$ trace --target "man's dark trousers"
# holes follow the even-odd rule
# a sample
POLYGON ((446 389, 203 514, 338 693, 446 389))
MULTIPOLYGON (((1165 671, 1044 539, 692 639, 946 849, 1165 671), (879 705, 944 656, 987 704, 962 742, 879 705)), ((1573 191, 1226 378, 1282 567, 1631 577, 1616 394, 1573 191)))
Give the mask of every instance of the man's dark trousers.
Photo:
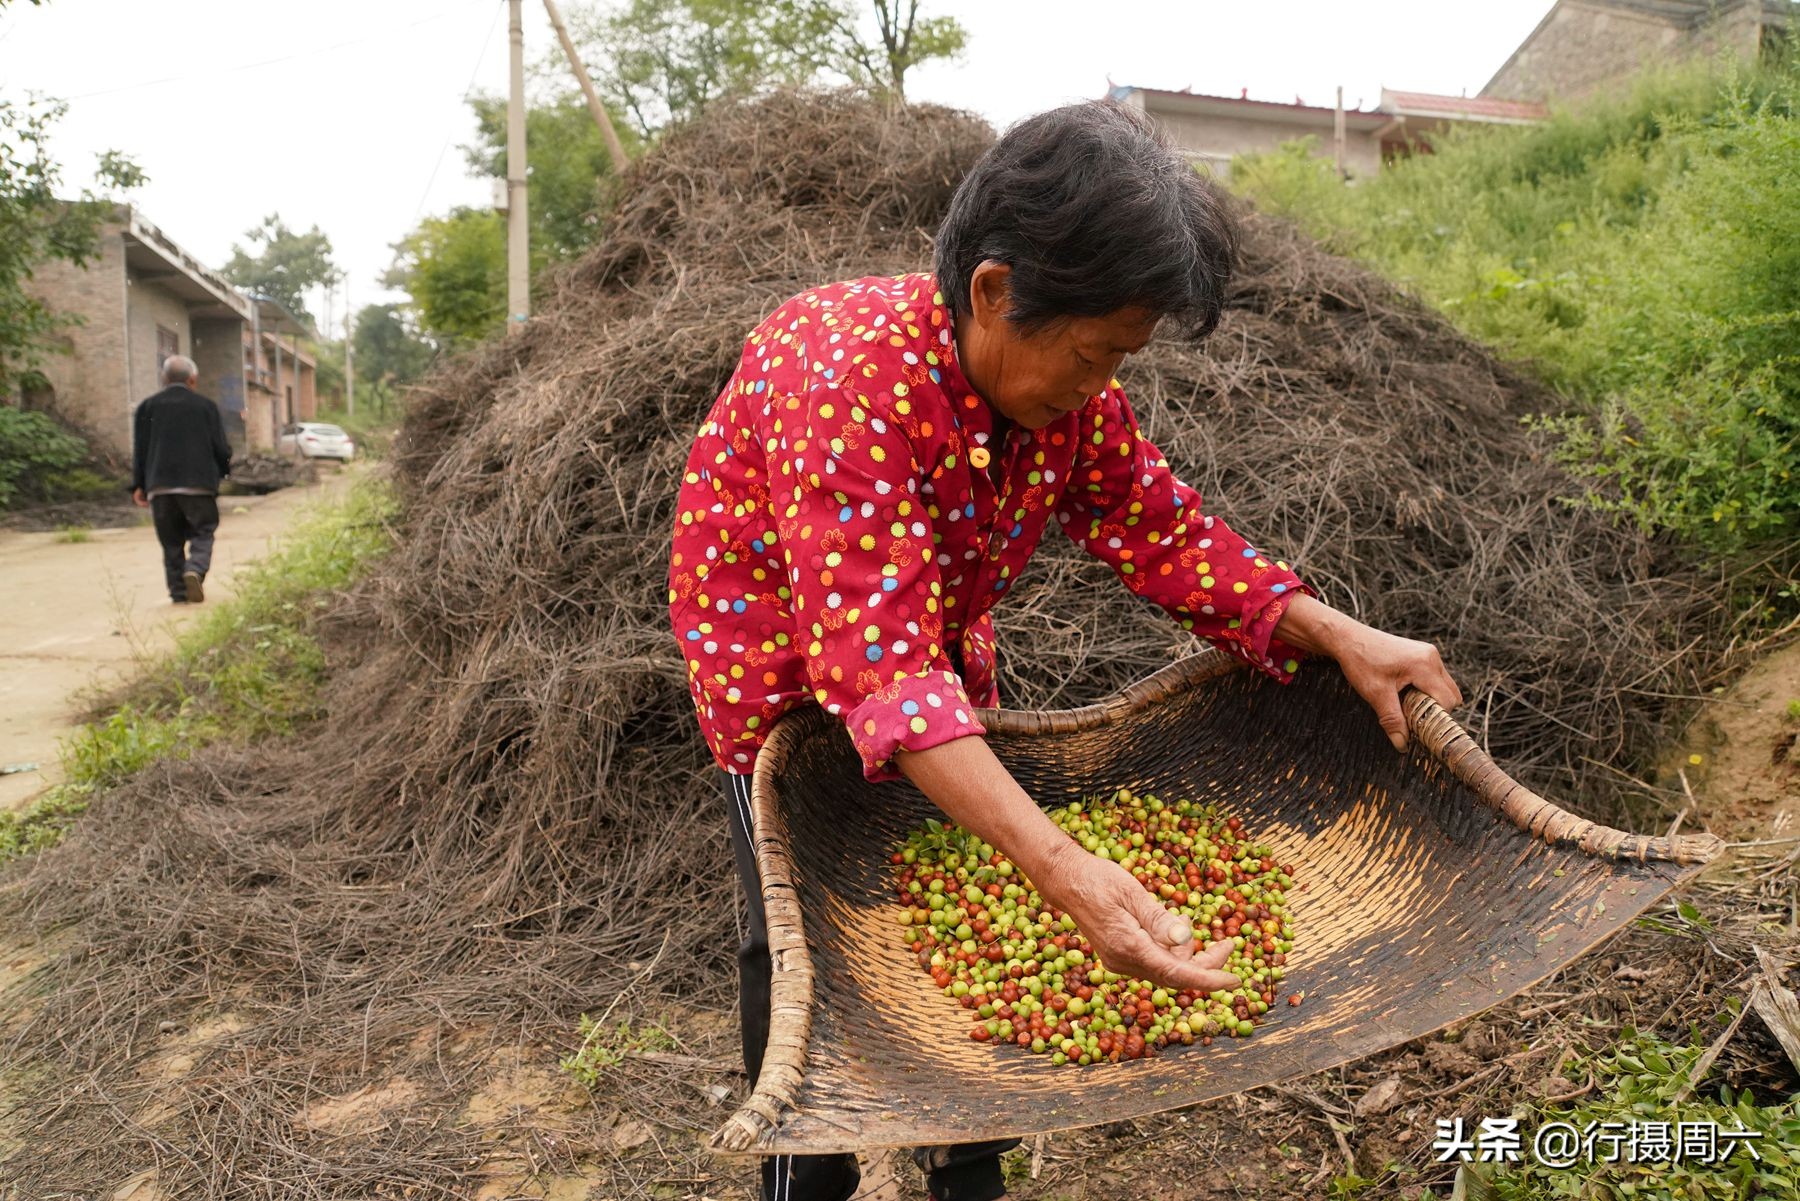
POLYGON ((184 573, 192 571, 204 578, 209 568, 215 533, 220 521, 216 496, 199 494, 164 493, 149 497, 154 528, 162 548, 166 578, 171 598, 177 601, 187 601, 184 573))
MULTIPOLYGON (((739 947, 740 1009, 745 1068, 753 1086, 757 1079, 769 1033, 770 990, 772 973, 760 879, 751 839, 751 776, 723 772, 736 869, 748 901, 748 925, 739 947)), ((922 1148, 912 1153, 914 1160, 926 1174, 928 1188, 936 1201, 993 1201, 1005 1194, 999 1155, 1020 1144, 1018 1138, 991 1142, 922 1148)), ((776 1156, 762 1158, 761 1201, 849 1201, 861 1178, 854 1154, 805 1156, 776 1156)))

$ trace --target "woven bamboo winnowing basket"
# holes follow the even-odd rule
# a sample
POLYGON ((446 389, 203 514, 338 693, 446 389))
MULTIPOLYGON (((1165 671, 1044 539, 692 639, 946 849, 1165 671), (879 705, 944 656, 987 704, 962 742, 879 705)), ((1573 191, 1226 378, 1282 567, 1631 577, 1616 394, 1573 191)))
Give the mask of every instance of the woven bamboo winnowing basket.
POLYGON ((1173 798, 1220 802, 1286 862, 1307 890, 1287 893, 1297 934, 1282 990, 1305 992, 1301 1007, 1277 1003, 1251 1038, 1171 1050, 1151 1059, 1087 1067, 1053 1066, 1047 1057, 969 1040, 967 1014, 938 991, 897 938, 888 854, 935 809, 907 783, 867 784, 841 722, 814 708, 793 712, 772 732, 755 765, 752 807, 774 970, 771 1033, 757 1088, 713 1138, 720 1151, 808 1153, 995 1139, 1152 1114, 1327 1069, 1438 1030, 1499 1003, 1579 957, 1699 871, 1724 845, 1714 836, 1647 837, 1600 826, 1569 813, 1511 780, 1438 705, 1414 690, 1405 696, 1414 749, 1398 755, 1332 663, 1312 661, 1285 687, 1211 650, 1173 664, 1101 704, 1058 712, 982 711, 992 748, 1024 787, 1047 808, 1125 787, 1173 798))

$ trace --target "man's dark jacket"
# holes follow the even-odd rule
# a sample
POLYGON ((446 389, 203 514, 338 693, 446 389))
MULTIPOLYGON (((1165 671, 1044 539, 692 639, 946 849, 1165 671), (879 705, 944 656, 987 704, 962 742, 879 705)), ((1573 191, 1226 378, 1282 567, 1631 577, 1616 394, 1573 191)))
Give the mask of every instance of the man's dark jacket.
POLYGON ((182 385, 172 385, 144 400, 135 410, 133 488, 149 492, 165 488, 202 489, 216 494, 221 478, 229 473, 231 454, 219 409, 213 401, 182 385))

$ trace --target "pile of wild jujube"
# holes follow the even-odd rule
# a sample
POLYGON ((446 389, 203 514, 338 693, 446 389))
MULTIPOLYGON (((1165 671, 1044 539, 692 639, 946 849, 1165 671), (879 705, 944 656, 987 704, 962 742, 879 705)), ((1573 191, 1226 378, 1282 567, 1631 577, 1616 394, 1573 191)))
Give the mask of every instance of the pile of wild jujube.
MULTIPOLYGON (((1293 885, 1291 864, 1277 862, 1269 848, 1247 839, 1240 820, 1211 804, 1172 803, 1120 789, 1106 802, 1076 803, 1049 813, 1056 824, 1089 851, 1120 864, 1169 909, 1192 922, 1198 949, 1228 937, 1235 947, 1224 969, 1240 977, 1240 987, 1203 994, 1172 991, 1105 970, 1069 915, 1048 904, 1015 866, 982 840, 954 825, 931 819, 893 854, 903 939, 944 993, 970 1012, 975 1041, 1011 1042, 1062 1064, 1144 1058, 1170 1045, 1210 1044, 1215 1037, 1246 1037, 1275 1001, 1293 936, 1285 895, 1293 885)), ((1286 1001, 1299 1006, 1303 993, 1291 993, 1286 1001)))

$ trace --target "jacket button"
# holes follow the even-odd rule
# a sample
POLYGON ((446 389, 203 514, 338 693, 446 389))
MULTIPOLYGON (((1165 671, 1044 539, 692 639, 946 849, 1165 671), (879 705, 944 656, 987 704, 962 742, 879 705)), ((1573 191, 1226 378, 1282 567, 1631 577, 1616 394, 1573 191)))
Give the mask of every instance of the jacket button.
POLYGON ((991 453, 984 447, 977 446, 970 449, 968 455, 970 464, 979 471, 987 469, 991 461, 991 453))

